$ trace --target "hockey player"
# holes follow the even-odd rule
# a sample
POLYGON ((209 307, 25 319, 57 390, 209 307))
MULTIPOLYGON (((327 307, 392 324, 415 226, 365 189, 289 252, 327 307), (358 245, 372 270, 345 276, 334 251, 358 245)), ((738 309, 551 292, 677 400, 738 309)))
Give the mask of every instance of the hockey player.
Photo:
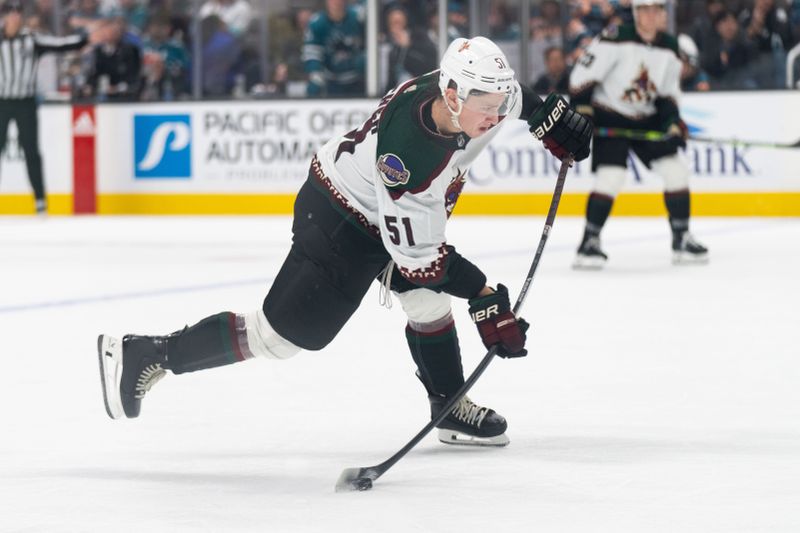
POLYGON ((629 149, 664 180, 664 196, 672 234, 673 263, 707 262, 707 249, 695 240, 689 232, 690 201, 688 165, 678 156, 678 149, 686 146, 687 129, 679 114, 678 104, 681 67, 676 38, 659 30, 665 19, 664 0, 632 0, 634 24, 608 28, 594 41, 575 67, 570 77, 570 92, 573 106, 578 112, 591 117, 596 127, 621 128, 665 131, 671 136, 667 142, 634 141, 622 138, 594 138, 592 169, 596 174, 596 180, 588 201, 585 230, 574 264, 575 268, 602 268, 608 258, 600 247, 600 233, 610 213, 614 199, 624 184, 629 149))
MULTIPOLYGON (((294 207, 293 244, 260 309, 247 314, 221 313, 205 318, 197 324, 165 336, 126 335, 120 341, 104 334, 97 339, 106 410, 112 418, 138 417, 143 396, 168 371, 177 374, 225 365, 259 356, 272 359, 288 359, 302 350, 321 350, 338 334, 376 278, 398 298, 408 318, 405 334, 419 377, 427 392, 432 414, 438 414, 448 398, 464 384, 459 345, 451 309, 451 296, 469 300, 470 312, 486 347, 497 345, 500 357, 524 357, 527 323, 511 314, 508 290, 502 285, 490 288, 482 271, 456 251, 445 239, 445 224, 461 192, 469 166, 507 120, 526 119, 533 134, 559 159, 571 153, 579 160, 588 157, 592 126, 585 118, 569 109, 564 98, 552 94, 544 102, 529 89, 520 87, 501 50, 487 38, 454 40, 441 61, 440 69, 401 84, 383 98, 370 118, 359 128, 326 143, 312 160, 308 179, 300 189, 294 207)), ((476 405, 466 396, 440 425, 440 439, 448 443, 507 445, 506 420, 491 409, 476 405)))

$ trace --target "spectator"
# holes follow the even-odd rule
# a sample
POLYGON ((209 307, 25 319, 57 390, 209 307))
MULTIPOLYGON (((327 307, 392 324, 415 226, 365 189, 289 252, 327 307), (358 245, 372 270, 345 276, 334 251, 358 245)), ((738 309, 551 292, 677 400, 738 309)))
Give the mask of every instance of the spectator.
POLYGON ((391 46, 388 58, 389 72, 386 91, 413 77, 416 77, 436 69, 438 65, 436 60, 438 53, 436 46, 429 38, 426 31, 422 27, 409 28, 407 14, 403 8, 396 6, 389 9, 386 14, 387 38, 391 46))
POLYGON ((202 82, 203 94, 207 96, 215 96, 230 95, 233 86, 235 74, 234 68, 239 58, 241 51, 240 45, 234 35, 229 31, 220 17, 216 15, 211 15, 204 18, 201 23, 202 59, 202 82))
POLYGON ((519 24, 513 21, 518 17, 515 17, 505 0, 491 0, 489 5, 488 22, 490 39, 497 41, 513 41, 519 39, 520 31, 519 24))
POLYGON ((403 8, 407 16, 409 27, 416 28, 425 28, 428 24, 429 17, 428 6, 425 0, 392 0, 390 5, 401 7, 403 8))
POLYGON ((538 16, 531 17, 531 38, 536 41, 542 41, 551 42, 560 41, 562 36, 562 28, 560 12, 560 7, 557 0, 543 0, 539 7, 539 11, 538 16))
POLYGON ((212 15, 218 16, 225 24, 229 32, 235 36, 240 36, 246 31, 251 21, 252 15, 252 9, 247 0, 207 0, 200 9, 199 16, 204 19, 212 15))
POLYGON ((27 23, 28 27, 35 26, 35 31, 53 34, 57 34, 56 22, 54 12, 54 0, 36 0, 32 13, 27 23))
POLYGON ((186 93, 188 89, 189 54, 181 41, 172 38, 172 26, 170 20, 161 14, 152 18, 147 27, 143 42, 145 95, 142 99, 151 100, 172 100, 186 93))
POLYGON ((294 92, 296 87, 300 87, 305 95, 305 83, 306 77, 302 57, 302 52, 304 36, 310 20, 313 15, 313 11, 306 7, 296 7, 287 13, 274 16, 269 20, 269 62, 272 67, 271 81, 265 88, 267 92, 300 96, 294 92))
MULTIPOLYGON (((609 21, 609 25, 619 26, 627 24, 634 24, 632 5, 631 0, 609 0, 614 10, 614 12, 609 21)), ((678 6, 682 5, 678 2, 678 6)))
POLYGON ((143 65, 142 72, 142 89, 140 95, 140 100, 145 101, 170 101, 174 100, 174 95, 173 86, 168 79, 167 74, 166 63, 163 57, 157 53, 151 52, 143 52, 142 61, 143 65))
POLYGON ((780 42, 784 50, 790 50, 794 43, 793 31, 787 10, 782 7, 776 6, 775 0, 754 0, 754 4, 752 9, 747 8, 742 11, 739 16, 741 27, 746 29, 747 36, 754 42, 760 52, 772 52, 776 39, 780 42))
POLYGON ((546 50, 544 55, 545 61, 546 73, 539 77, 532 87, 534 91, 541 95, 556 92, 562 94, 568 93, 569 89, 569 74, 563 50, 557 47, 551 47, 546 50))
POLYGON ((592 34, 579 18, 573 17, 568 23, 566 29, 566 43, 565 52, 567 55, 567 61, 569 65, 575 65, 578 60, 583 54, 594 38, 592 34))
MULTIPOLYGON (((447 22, 446 26, 447 42, 449 43, 456 39, 468 37, 468 29, 466 25, 468 21, 462 5, 456 2, 448 3, 447 22)), ((428 14, 428 33, 429 39, 433 42, 438 42, 439 19, 437 6, 429 3, 428 14)))
POLYGON ((99 0, 77 0, 77 7, 71 11, 68 17, 68 25, 71 30, 83 29, 88 30, 91 28, 97 27, 103 18, 100 8, 100 4, 99 0))
POLYGON ((606 26, 611 18, 615 13, 615 9, 608 0, 577 0, 575 8, 575 16, 581 20, 591 35, 598 35, 606 26))
POLYGON ((544 0, 539 7, 538 12, 530 20, 530 40, 528 46, 528 68, 532 79, 545 75, 546 71, 545 58, 546 52, 550 47, 562 47, 562 28, 559 4, 554 0, 544 0))
POLYGON ((700 66, 699 50, 691 37, 686 34, 682 34, 678 35, 679 55, 682 63, 681 74, 681 91, 706 91, 710 90, 708 75, 700 66))
POLYGON ((690 35, 702 53, 710 48, 718 46, 718 37, 714 28, 713 21, 716 17, 726 9, 723 0, 706 0, 705 14, 695 19, 691 31, 690 35))
POLYGON ((326 95, 331 96, 360 95, 364 93, 365 58, 363 21, 359 18, 355 9, 347 6, 346 0, 325 0, 325 10, 315 14, 310 21, 303 48, 303 60, 308 77, 307 96, 317 96, 326 95))
POLYGON ((746 8, 739 15, 740 26, 745 29, 748 39, 754 43, 758 51, 757 65, 752 66, 760 88, 773 88, 782 87, 785 82, 785 67, 786 53, 794 44, 793 30, 789 18, 789 13, 782 7, 777 7, 774 0, 755 0, 752 9, 746 8))
POLYGON ((125 20, 127 31, 131 32, 137 36, 143 33, 147 22, 148 14, 146 6, 139 0, 117 0, 118 4, 103 11, 103 15, 107 18, 121 18, 125 20))
POLYGON ((701 63, 712 79, 712 87, 719 89, 754 89, 758 88, 755 78, 747 69, 757 52, 754 45, 740 28, 736 18, 730 11, 725 10, 717 14, 713 22, 716 37, 708 49, 703 50, 701 63))
POLYGON ((461 37, 466 37, 469 33, 469 21, 464 3, 458 0, 450 0, 447 5, 447 14, 448 26, 454 30, 451 34, 461 37))
POLYGON ((253 20, 248 29, 239 39, 241 50, 238 60, 233 68, 234 82, 232 95, 236 98, 245 98, 254 88, 259 92, 263 92, 265 73, 263 69, 259 47, 261 33, 259 21, 253 20))
POLYGON ((791 0, 791 15, 790 15, 795 35, 800 34, 800 0, 791 0))
POLYGON ((121 18, 117 18, 105 23, 105 38, 103 42, 95 46, 93 52, 93 68, 88 80, 88 92, 100 99, 106 99, 110 101, 133 101, 138 99, 141 83, 142 62, 140 49, 123 38, 125 34, 125 21, 121 18))

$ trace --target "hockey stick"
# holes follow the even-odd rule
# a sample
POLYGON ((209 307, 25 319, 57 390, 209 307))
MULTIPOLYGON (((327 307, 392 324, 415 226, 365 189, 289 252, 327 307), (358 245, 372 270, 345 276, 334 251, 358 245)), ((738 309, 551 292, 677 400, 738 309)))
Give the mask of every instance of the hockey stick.
MULTIPOLYGON (((434 418, 402 448, 387 460, 375 466, 347 468, 343 470, 335 486, 336 492, 351 491, 357 490, 364 491, 371 489, 374 481, 384 474, 414 447, 436 426, 446 418, 460 400, 470 389, 485 370, 496 355, 497 347, 493 346, 478 365, 462 386, 447 402, 438 415, 434 418)), ((562 161, 555 188, 541 237, 534 258, 513 309, 514 315, 518 314, 525 300, 554 221, 568 170, 572 163, 574 156, 570 155, 562 161)))
MULTIPOLYGON (((615 138, 621 138, 644 141, 665 141, 675 136, 660 131, 627 129, 625 128, 613 128, 597 127, 594 133, 596 137, 615 138)), ((800 139, 796 142, 792 144, 786 143, 776 143, 757 141, 753 141, 734 139, 717 139, 691 135, 688 140, 708 143, 729 144, 767 148, 800 148, 800 139)))

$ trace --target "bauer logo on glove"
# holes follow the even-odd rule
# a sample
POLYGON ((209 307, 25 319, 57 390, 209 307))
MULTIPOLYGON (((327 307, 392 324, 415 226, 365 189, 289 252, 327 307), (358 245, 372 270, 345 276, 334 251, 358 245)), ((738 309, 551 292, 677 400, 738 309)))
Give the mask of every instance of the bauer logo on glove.
POLYGON ((550 131, 562 116, 563 112, 568 108, 565 100, 562 98, 557 100, 557 101, 542 125, 535 127, 532 124, 530 132, 538 139, 542 140, 550 131))
POLYGON ((485 309, 481 309, 471 314, 473 322, 476 323, 490 318, 494 315, 499 315, 499 305, 493 305, 485 309))
POLYGON ((483 296, 476 297, 469 300, 469 311, 473 321, 476 325, 483 342, 487 349, 497 345, 497 354, 501 357, 522 357, 528 354, 524 347, 526 340, 526 332, 529 327, 528 323, 522 319, 518 319, 511 311, 508 290, 504 285, 498 284, 497 290, 493 293, 483 296))
POLYGON ((572 154, 577 162, 589 157, 590 152, 590 145, 593 127, 591 122, 582 115, 569 108, 565 99, 557 94, 550 94, 547 98, 528 119, 529 130, 535 138, 541 140, 545 147, 556 157, 561 160, 572 154))

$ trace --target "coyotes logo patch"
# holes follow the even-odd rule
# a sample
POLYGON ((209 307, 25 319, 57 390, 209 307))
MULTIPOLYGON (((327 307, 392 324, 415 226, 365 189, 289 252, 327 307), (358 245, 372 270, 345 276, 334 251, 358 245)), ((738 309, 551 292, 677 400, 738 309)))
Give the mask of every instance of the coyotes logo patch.
POLYGON ((645 65, 641 63, 639 74, 631 83, 630 87, 624 91, 623 100, 633 103, 640 102, 652 102, 656 97, 657 89, 655 85, 649 78, 649 74, 645 65))

